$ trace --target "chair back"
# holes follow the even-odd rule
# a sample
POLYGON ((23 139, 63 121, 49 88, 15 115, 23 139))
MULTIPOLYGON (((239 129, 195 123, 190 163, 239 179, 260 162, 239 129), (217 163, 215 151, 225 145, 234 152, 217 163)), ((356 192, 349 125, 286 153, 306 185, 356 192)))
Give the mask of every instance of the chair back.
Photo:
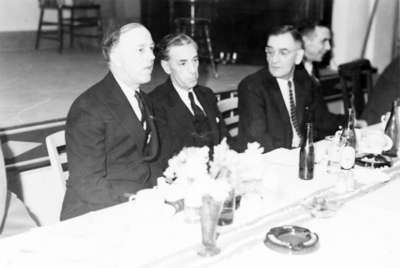
POLYGON ((339 73, 341 85, 344 108, 345 113, 347 113, 349 107, 351 106, 355 108, 357 119, 361 115, 366 103, 366 97, 372 88, 373 87, 372 74, 377 70, 371 66, 369 60, 365 59, 361 59, 346 63, 339 66, 339 73))
POLYGON ((61 184, 62 188, 65 193, 66 187, 66 180, 68 179, 69 171, 68 173, 67 160, 66 146, 65 135, 65 130, 61 130, 50 135, 46 137, 46 145, 48 153, 50 160, 50 164, 53 171, 57 176, 61 184))
POLYGON ((6 212, 7 187, 7 183, 6 172, 4 157, 3 155, 1 143, 0 144, 0 234, 2 231, 3 220, 6 212))
POLYGON ((239 120, 238 109, 238 98, 236 95, 232 94, 231 93, 230 97, 218 101, 218 108, 222 115, 224 119, 226 125, 228 129, 231 136, 232 137, 236 137, 238 134, 238 124, 239 120))

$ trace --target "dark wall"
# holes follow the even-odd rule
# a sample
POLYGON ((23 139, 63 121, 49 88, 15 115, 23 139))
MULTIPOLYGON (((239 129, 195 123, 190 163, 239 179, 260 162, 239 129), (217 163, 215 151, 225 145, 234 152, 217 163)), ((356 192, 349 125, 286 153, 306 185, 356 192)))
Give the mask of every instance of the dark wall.
MULTIPOLYGON (((218 0, 213 0, 209 1, 201 0, 197 8, 198 14, 212 19, 212 31, 211 33, 214 44, 214 51, 217 56, 219 51, 231 52, 236 51, 239 56, 239 62, 264 64, 264 54, 263 50, 265 45, 266 34, 273 26, 284 24, 296 24, 297 22, 306 18, 322 20, 330 25, 332 5, 333 0, 218 0)), ((141 0, 142 14, 142 21, 151 31, 156 42, 164 35, 174 30, 170 24, 169 7, 169 0, 141 0)), ((188 7, 179 3, 175 3, 175 12, 176 16, 186 16, 189 14, 188 7)))

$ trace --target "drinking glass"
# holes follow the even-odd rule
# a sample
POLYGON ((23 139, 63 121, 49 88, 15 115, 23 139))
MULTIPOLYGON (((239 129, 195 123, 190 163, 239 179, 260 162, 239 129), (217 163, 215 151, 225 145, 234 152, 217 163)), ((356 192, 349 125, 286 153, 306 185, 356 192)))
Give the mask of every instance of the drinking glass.
POLYGON ((198 254, 203 257, 208 256, 212 256, 216 255, 220 253, 220 249, 216 246, 217 224, 221 211, 223 201, 216 200, 210 195, 207 194, 202 197, 202 205, 200 211, 200 217, 202 237, 202 247, 198 254))
POLYGON ((234 213, 236 206, 236 197, 234 187, 233 189, 233 186, 229 192, 228 196, 224 202, 222 208, 221 214, 218 221, 218 225, 222 226, 232 224, 233 222, 234 217, 234 213))
POLYGON ((338 140, 337 137, 333 136, 328 136, 324 139, 328 142, 327 155, 327 172, 330 173, 335 173, 339 171, 340 169, 340 145, 338 140))

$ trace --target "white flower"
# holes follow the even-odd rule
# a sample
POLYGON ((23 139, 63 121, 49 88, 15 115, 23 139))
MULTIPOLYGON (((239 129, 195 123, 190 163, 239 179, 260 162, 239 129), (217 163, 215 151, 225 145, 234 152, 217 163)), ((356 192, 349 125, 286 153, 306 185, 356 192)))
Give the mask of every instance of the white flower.
POLYGON ((213 159, 209 160, 209 147, 204 147, 200 148, 194 147, 189 147, 183 148, 181 152, 169 160, 169 166, 164 173, 166 180, 176 185, 183 185, 183 188, 187 189, 187 193, 194 190, 200 194, 209 194, 218 199, 225 198, 233 186, 238 194, 257 191, 261 181, 266 173, 262 168, 264 159, 263 148, 256 142, 248 144, 248 147, 244 153, 239 153, 230 149, 225 138, 220 144, 214 147, 213 159))
POLYGON ((197 178, 207 176, 207 168, 209 149, 208 147, 196 148, 198 147, 184 147, 180 153, 172 158, 168 162, 169 166, 164 174, 168 180, 174 180, 178 183, 189 183, 196 180, 197 178))

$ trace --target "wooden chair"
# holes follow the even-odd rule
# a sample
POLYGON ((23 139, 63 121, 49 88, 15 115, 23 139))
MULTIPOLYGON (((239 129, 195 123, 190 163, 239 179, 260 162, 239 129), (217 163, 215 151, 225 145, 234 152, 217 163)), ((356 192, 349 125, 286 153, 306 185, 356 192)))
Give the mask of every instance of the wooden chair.
POLYGON ((373 86, 372 78, 372 74, 376 72, 376 69, 371 66, 369 60, 365 59, 360 59, 347 63, 343 64, 339 66, 339 74, 341 86, 344 108, 345 112, 347 115, 348 107, 353 106, 355 109, 357 119, 361 114, 365 106, 366 102, 366 97, 372 88, 373 86))
POLYGON ((66 182, 68 178, 69 172, 68 173, 67 158, 66 150, 65 131, 61 130, 50 135, 46 137, 46 145, 48 153, 50 160, 51 167, 53 171, 57 176, 62 188, 62 189, 65 194, 66 186, 66 182))
POLYGON ((174 23, 176 32, 186 33, 194 39, 195 39, 199 46, 205 42, 208 55, 207 56, 210 63, 211 67, 214 77, 218 77, 213 50, 210 32, 211 20, 210 18, 202 17, 198 16, 197 8, 198 8, 200 4, 206 4, 213 8, 214 0, 169 0, 169 15, 170 27, 172 28, 174 23), (182 17, 175 17, 175 3, 181 3, 189 5, 190 15, 182 17))
POLYGON ((6 171, 4 157, 3 155, 1 143, 0 144, 0 234, 1 232, 3 220, 5 216, 6 210, 7 190, 7 184, 6 171))
POLYGON ((236 92, 232 92, 230 96, 230 97, 223 99, 218 101, 218 107, 225 121, 225 123, 228 129, 231 136, 231 137, 235 138, 238 134, 238 124, 239 120, 238 109, 238 98, 236 94, 236 92))
POLYGON ((40 39, 43 38, 58 41, 59 45, 58 49, 61 54, 63 49, 64 37, 64 33, 68 33, 70 36, 70 47, 73 47, 75 37, 80 38, 94 38, 101 41, 102 35, 101 8, 99 4, 95 4, 91 0, 81 1, 77 3, 73 0, 68 1, 64 0, 39 0, 40 14, 36 39, 35 48, 39 49, 40 39), (45 11, 57 11, 57 21, 44 20, 45 15, 45 11), (89 28, 95 28, 96 33, 83 32, 82 29, 87 29, 89 28), (43 27, 47 26, 54 27, 57 29, 55 30, 43 31, 43 27), (65 13, 69 13, 69 17, 64 17, 65 13))

